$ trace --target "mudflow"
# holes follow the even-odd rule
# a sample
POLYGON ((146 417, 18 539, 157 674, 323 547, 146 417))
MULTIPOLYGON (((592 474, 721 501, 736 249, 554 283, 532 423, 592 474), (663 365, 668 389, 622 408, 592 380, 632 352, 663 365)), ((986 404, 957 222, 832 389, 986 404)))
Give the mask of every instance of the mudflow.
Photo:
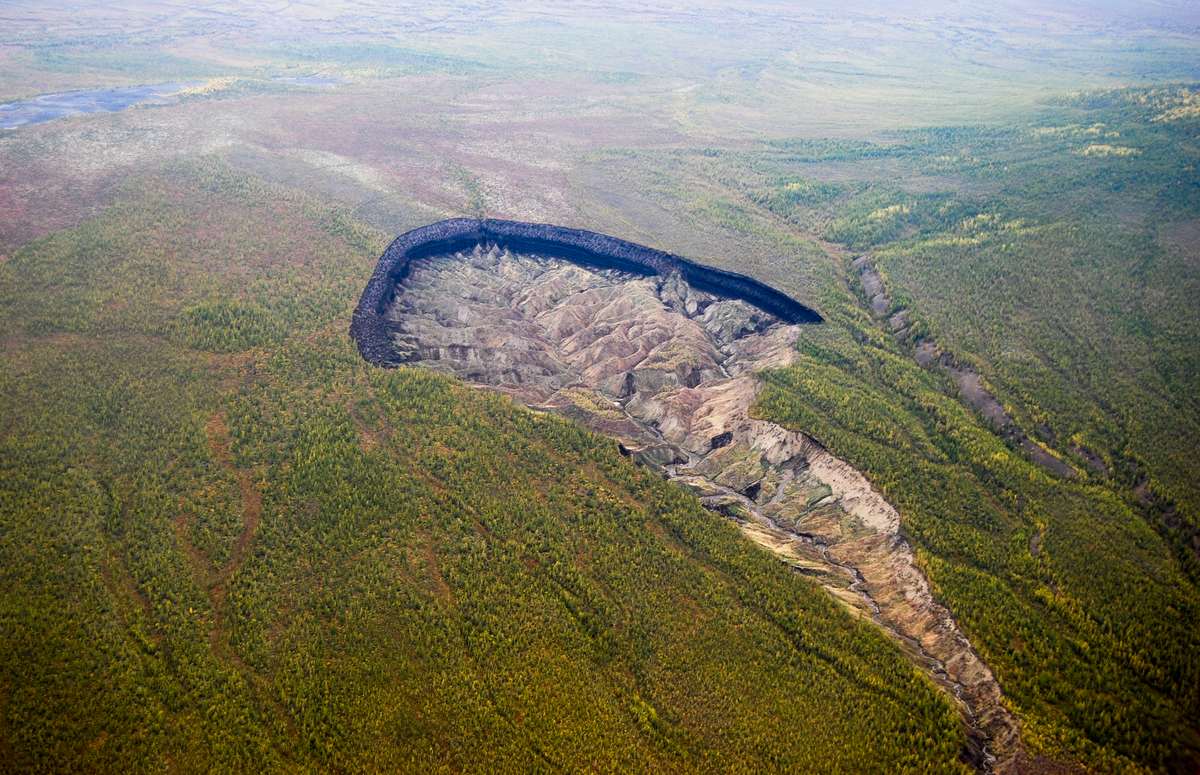
POLYGON ((742 301, 723 300, 692 289, 678 277, 642 277, 583 268, 564 261, 502 252, 496 248, 415 261, 389 312, 402 360, 506 393, 533 409, 558 412, 617 439, 635 458, 694 491, 707 508, 736 520, 747 537, 819 583, 852 611, 875 622, 897 641, 906 654, 959 704, 970 731, 972 760, 984 772, 1018 772, 1026 759, 1015 718, 1002 706, 1000 687, 945 608, 933 600, 927 580, 914 564, 912 548, 899 532, 900 516, 859 472, 808 437, 748 415, 758 388, 754 372, 792 364, 801 327, 788 325, 742 301))

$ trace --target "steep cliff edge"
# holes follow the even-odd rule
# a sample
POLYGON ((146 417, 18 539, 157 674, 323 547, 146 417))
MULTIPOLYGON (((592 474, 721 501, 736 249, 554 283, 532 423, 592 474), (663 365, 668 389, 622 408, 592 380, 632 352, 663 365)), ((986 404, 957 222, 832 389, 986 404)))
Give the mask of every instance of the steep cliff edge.
POLYGON ((691 286, 679 273, 650 274, 513 252, 487 241, 470 243, 455 253, 409 256, 378 317, 389 337, 386 363, 424 367, 507 393, 533 409, 559 412, 618 439, 630 455, 693 490, 708 508, 736 520, 746 536, 818 582, 852 610, 883 627, 918 666, 959 703, 971 735, 971 758, 982 771, 1016 772, 1024 756, 1016 720, 1002 705, 1000 687, 945 608, 936 603, 901 531, 899 515, 861 474, 806 436, 749 416, 758 388, 755 371, 792 364, 800 329, 741 299, 723 299, 691 286))
POLYGON ((393 364, 389 330, 383 313, 394 298, 395 288, 408 274, 412 262, 428 256, 443 255, 484 246, 490 246, 563 260, 591 269, 615 269, 641 276, 662 276, 677 275, 696 289, 720 294, 726 298, 745 300, 789 323, 819 323, 823 318, 816 312, 774 289, 745 276, 697 264, 678 256, 601 234, 551 225, 490 219, 479 221, 464 218, 446 220, 410 231, 397 238, 382 255, 354 313, 351 331, 365 360, 378 365, 393 364))

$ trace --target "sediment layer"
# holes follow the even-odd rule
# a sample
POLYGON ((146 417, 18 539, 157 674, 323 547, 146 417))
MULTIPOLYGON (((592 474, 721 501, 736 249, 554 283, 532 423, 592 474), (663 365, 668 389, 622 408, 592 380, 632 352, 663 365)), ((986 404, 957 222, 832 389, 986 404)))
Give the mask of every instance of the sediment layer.
POLYGON ((788 323, 820 323, 824 319, 815 311, 768 286, 743 275, 700 265, 675 255, 597 233, 550 225, 491 219, 481 221, 463 218, 442 221, 401 234, 385 251, 355 310, 350 332, 366 361, 382 366, 396 365, 391 331, 384 313, 395 297, 395 287, 405 279, 413 260, 435 255, 469 251, 478 246, 494 245, 504 250, 559 259, 592 269, 612 269, 643 276, 669 276, 677 273, 690 287, 725 298, 744 300, 788 323))

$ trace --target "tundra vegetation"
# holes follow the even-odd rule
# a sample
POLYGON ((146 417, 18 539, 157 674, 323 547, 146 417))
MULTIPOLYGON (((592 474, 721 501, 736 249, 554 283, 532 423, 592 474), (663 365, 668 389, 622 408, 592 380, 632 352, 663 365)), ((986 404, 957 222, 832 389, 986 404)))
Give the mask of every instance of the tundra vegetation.
POLYGON ((821 312, 828 322, 804 331, 795 367, 764 374, 757 414, 809 434, 864 472, 895 507, 934 590, 995 672, 1040 772, 1193 773, 1200 762, 1200 215, 1196 44, 1187 12, 1137 7, 1034 19, 1019 3, 978 11, 895 10, 897 17, 765 6, 529 11, 518 5, 420 10, 298 4, 272 12, 136 6, 25 8, 0 34, 0 95, 11 102, 51 92, 206 79, 176 103, 26 126, 0 135, 0 727, 0 769, 7 771, 627 771, 966 772, 959 712, 882 633, 745 539, 691 496, 630 463, 610 440, 435 374, 366 365, 347 336, 353 306, 392 235, 449 217, 480 215, 593 229, 757 278, 821 312), (943 363, 973 370, 1026 436, 1075 472, 1049 471, 971 407, 943 363), (859 268, 876 272, 884 299, 873 309, 859 268), (273 81, 315 74, 345 79, 332 87, 273 81))

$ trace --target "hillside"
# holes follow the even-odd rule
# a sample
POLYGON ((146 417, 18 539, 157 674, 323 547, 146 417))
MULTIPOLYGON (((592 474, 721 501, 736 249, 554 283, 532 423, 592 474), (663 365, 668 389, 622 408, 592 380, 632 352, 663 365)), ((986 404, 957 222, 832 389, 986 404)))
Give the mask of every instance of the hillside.
POLYGON ((807 1, 387 3, 295 0, 273 5, 13 0, 0 27, 0 590, 0 772, 632 771, 1195 775, 1200 757, 1200 31, 1183 0, 832 3, 807 1), (389 280, 387 247, 397 235, 449 222, 463 231, 389 280), (538 249, 549 233, 569 248, 603 243, 611 264, 576 266, 538 249), (353 314, 367 288, 374 317, 353 314), (354 342, 369 317, 373 340, 354 342))
POLYGON ((783 178, 762 201, 794 222, 813 225, 852 250, 822 307, 843 329, 810 332, 795 366, 769 375, 760 414, 812 434, 866 473, 900 509, 939 596, 961 620, 1027 724, 1027 739, 1044 750, 1120 769, 1132 762, 1162 771, 1187 771, 1200 748, 1200 627, 1200 525, 1195 444, 1200 435, 1196 357, 1200 350, 1194 241, 1197 201, 1194 90, 1163 89, 1074 94, 1035 126, 997 132, 979 128, 913 133, 891 147, 841 149, 839 160, 852 167, 881 154, 979 188, 921 194, 877 182, 830 186, 798 177, 783 178))
POLYGON ((2 439, 0 692, 6 709, 0 755, 9 771, 120 771, 242 769, 286 770, 521 771, 598 768, 609 771, 965 771, 958 759, 964 739, 953 709, 876 630, 852 618, 816 586, 741 539, 735 529, 619 454, 615 444, 554 417, 532 415, 503 398, 412 370, 382 372, 361 362, 344 330, 379 244, 307 198, 265 186, 217 164, 180 167, 139 179, 103 217, 23 248, 0 268, 4 339, 3 404, 12 408, 2 439))

